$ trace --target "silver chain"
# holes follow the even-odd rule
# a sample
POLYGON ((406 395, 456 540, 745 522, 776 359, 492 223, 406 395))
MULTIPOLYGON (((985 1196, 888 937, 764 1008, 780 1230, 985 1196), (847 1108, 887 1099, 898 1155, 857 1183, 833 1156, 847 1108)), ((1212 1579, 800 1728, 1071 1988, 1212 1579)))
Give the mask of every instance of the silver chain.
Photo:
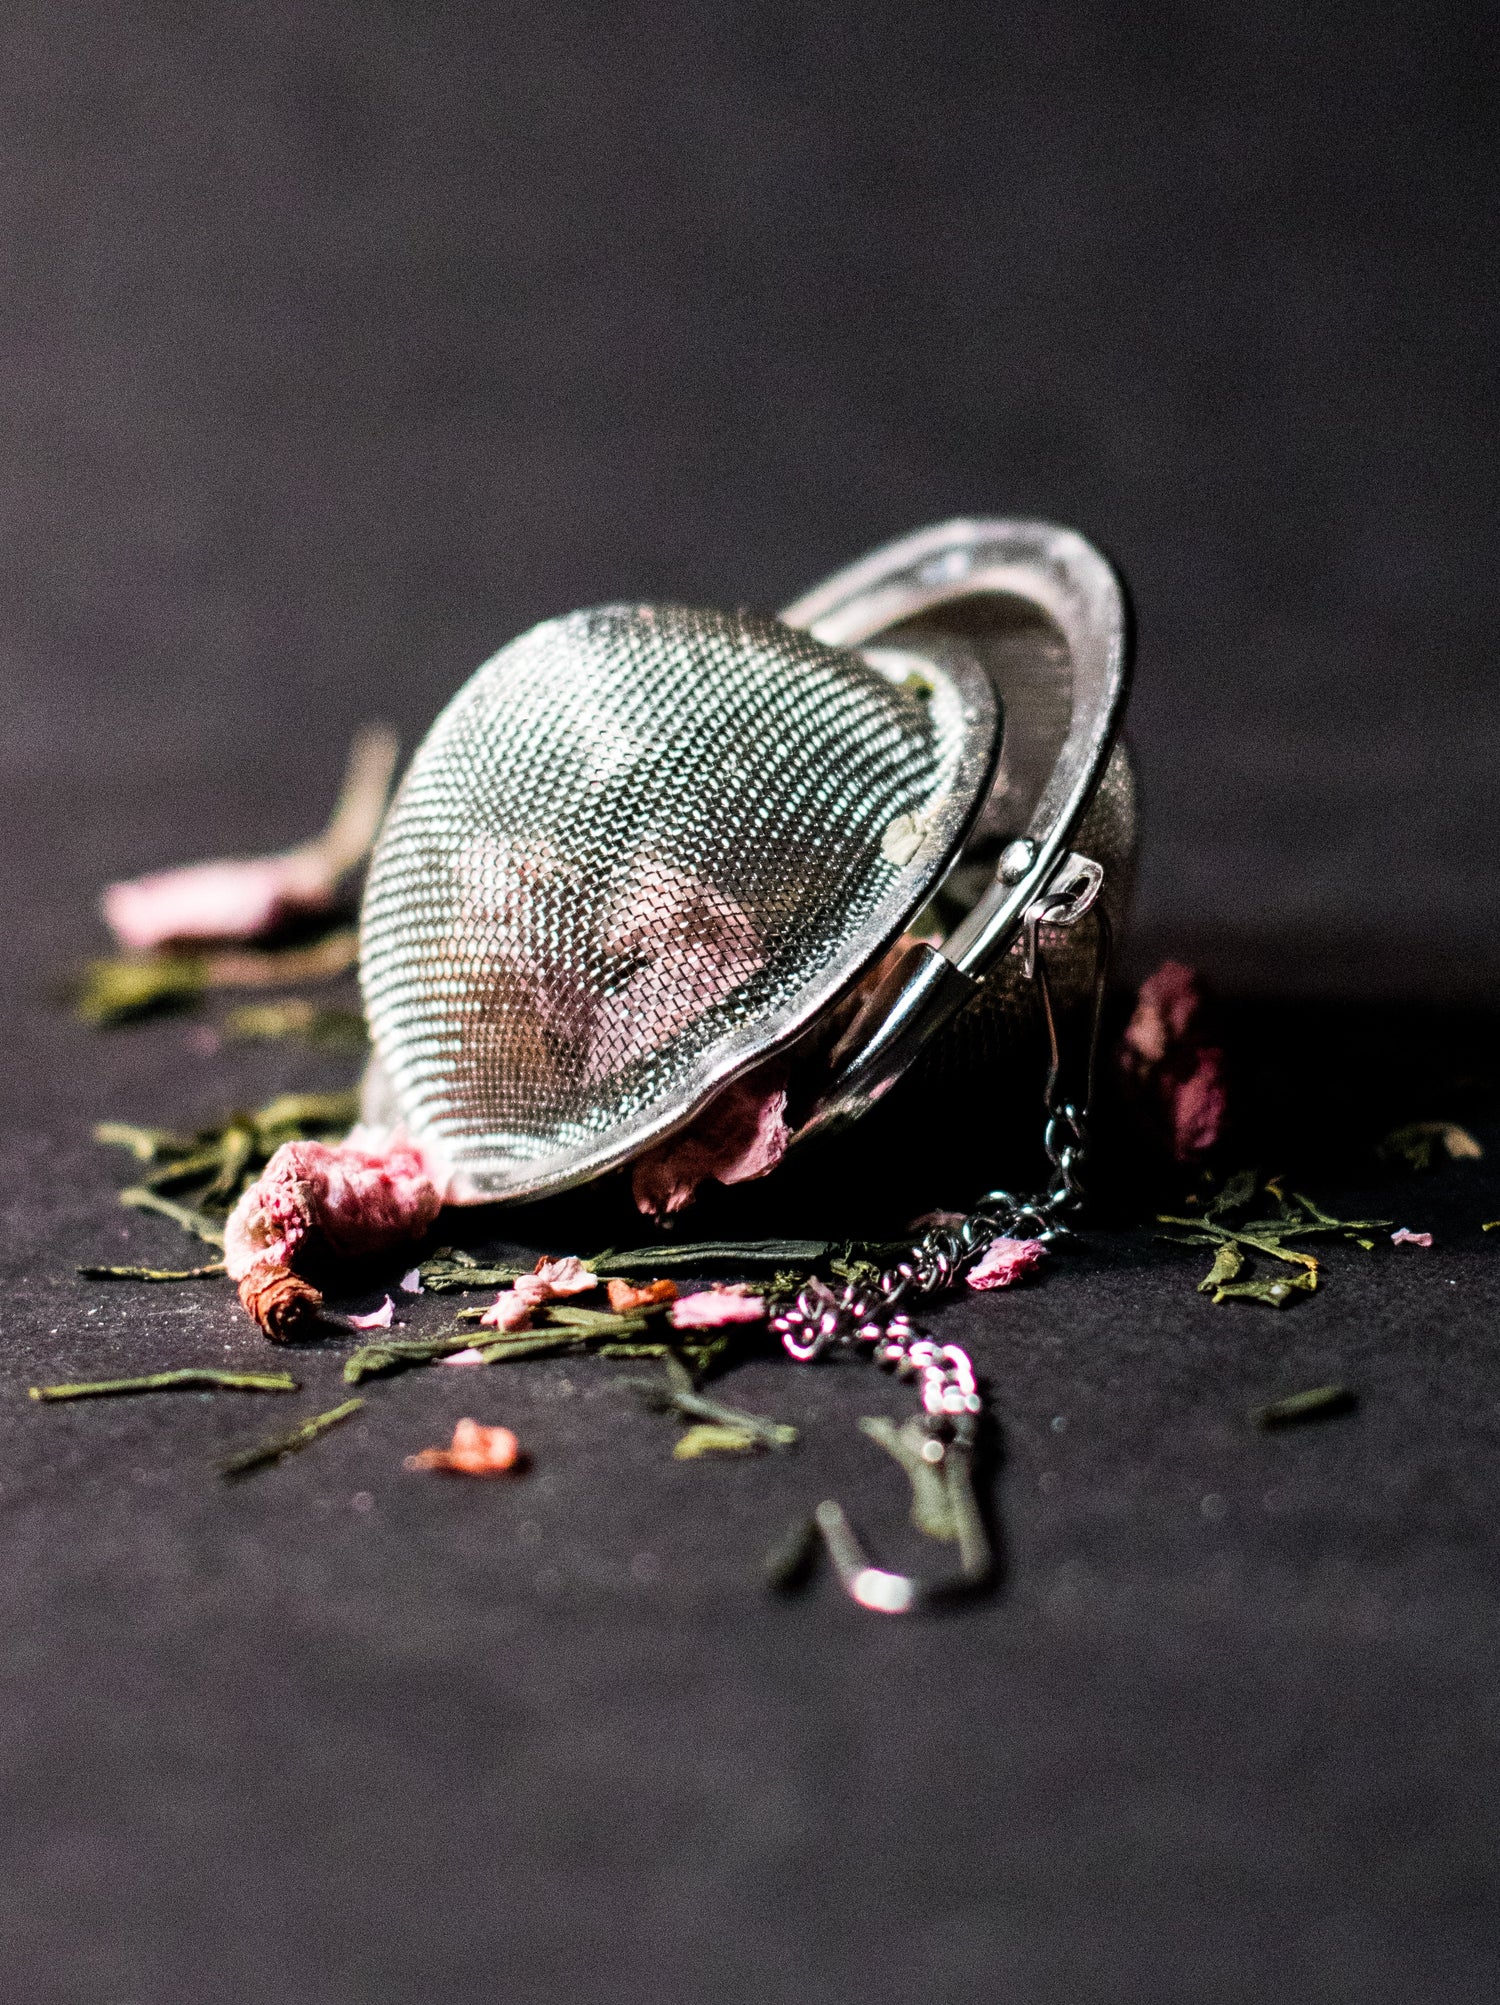
POLYGON ((967 1448, 974 1440, 983 1404, 971 1358, 959 1345, 939 1343, 911 1320, 912 1305, 953 1288, 967 1267, 997 1238, 1035 1239, 1049 1245, 1063 1235, 1082 1202, 1081 1174, 1087 1146, 1087 1105, 1107 971, 1108 933, 1101 915, 1081 1103, 1065 1097, 1060 1046, 1049 981, 1036 938, 1037 924, 1058 918, 1044 906, 1028 916, 1027 957, 1037 980, 1049 1046, 1043 1144, 1052 1172, 1045 1192, 1023 1197, 1002 1189, 987 1192, 959 1223, 933 1226, 895 1261, 872 1276, 850 1278, 839 1285, 813 1277, 772 1311, 768 1325, 797 1362, 812 1362, 833 1349, 870 1345, 877 1365, 918 1382, 922 1423, 934 1442, 967 1448))

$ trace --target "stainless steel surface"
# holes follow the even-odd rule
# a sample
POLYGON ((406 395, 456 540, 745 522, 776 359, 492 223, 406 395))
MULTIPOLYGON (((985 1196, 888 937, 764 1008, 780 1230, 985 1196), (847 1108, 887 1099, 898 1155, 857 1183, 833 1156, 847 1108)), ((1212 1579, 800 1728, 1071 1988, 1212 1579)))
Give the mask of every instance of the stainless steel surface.
MULTIPOLYGON (((889 545, 841 572, 785 610, 783 619, 837 645, 855 645, 875 638, 928 648, 969 642, 985 659, 1007 710, 1007 743, 994 788, 978 823, 978 834, 1002 846, 987 872, 979 872, 969 908, 936 950, 912 947, 904 970, 891 970, 840 1049, 840 1068, 803 1133, 818 1133, 856 1119, 885 1095, 952 1021, 983 1008, 985 984, 1007 986, 1006 957, 1024 925, 1060 889, 1070 847, 1115 760, 1126 796, 1134 794, 1115 744, 1129 682, 1129 622, 1121 585, 1107 560, 1077 533, 1045 523, 978 519, 942 524, 889 545)), ((1133 809, 1127 800, 1120 853, 1104 858, 1111 875, 1133 848, 1133 809)))
POLYGON ((547 622, 502 650, 452 700, 419 750, 383 832, 371 870, 362 924, 362 980, 385 1106, 446 1164, 455 1201, 531 1196, 581 1181, 626 1160, 688 1119, 722 1083, 812 1025, 886 949, 943 877, 985 801, 994 767, 998 709, 989 680, 961 640, 853 653, 760 617, 617 605, 547 622))

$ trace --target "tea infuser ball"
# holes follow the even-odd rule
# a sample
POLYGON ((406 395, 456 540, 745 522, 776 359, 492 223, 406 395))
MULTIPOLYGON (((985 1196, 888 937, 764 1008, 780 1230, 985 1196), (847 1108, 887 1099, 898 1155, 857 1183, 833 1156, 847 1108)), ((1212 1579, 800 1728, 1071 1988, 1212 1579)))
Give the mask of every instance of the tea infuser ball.
POLYGON ((800 1137, 855 1121, 913 1067, 1006 1066, 1035 1035, 1039 937, 1046 948, 1052 1009, 1089 993, 1106 909, 1118 920, 1134 845, 1134 782, 1117 734, 1128 681, 1128 624, 1120 581, 1101 554, 1074 532, 1032 522, 958 521, 900 540, 836 575, 776 618, 661 605, 613 605, 551 619, 499 650, 454 696, 417 750, 375 849, 361 919, 361 979, 372 1044, 365 1118, 403 1126, 446 1175, 449 1201, 529 1200, 621 1166, 691 1122, 728 1083, 783 1050, 806 1059, 800 1137))

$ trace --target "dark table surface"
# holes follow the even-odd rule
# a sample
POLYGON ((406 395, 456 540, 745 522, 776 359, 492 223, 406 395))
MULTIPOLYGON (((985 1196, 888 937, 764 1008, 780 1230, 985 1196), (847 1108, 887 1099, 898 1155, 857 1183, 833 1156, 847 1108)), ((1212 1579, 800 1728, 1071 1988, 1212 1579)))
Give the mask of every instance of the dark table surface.
MULTIPOLYGON (((676 1997, 1086 2001, 1479 2000, 1496 1995, 1500 1435, 1496 1396, 1496 973, 1492 22, 1483 8, 659 7, 278 4, 207 22, 137 2, 21 9, 0 23, 5 284, 0 287, 0 852, 6 856, 0 1083, 0 1736, 4 1995, 32 2005, 676 1997), (624 595, 774 608, 868 545, 923 522, 977 509, 1071 520, 1118 555, 1134 585, 1143 642, 1134 722, 1149 811, 1131 968, 1177 950, 1219 975, 1241 1072, 1242 1157, 1296 1170, 1323 1200, 1435 1232, 1435 1245, 1332 1253, 1323 1290, 1288 1313, 1207 1303, 1197 1263, 1116 1207, 1038 1286, 944 1308, 937 1326, 973 1346, 997 1414, 988 1487, 1005 1560, 996 1594, 943 1620, 880 1621, 822 1579, 785 1601, 760 1586, 764 1550, 818 1496, 841 1495, 883 1553, 912 1555, 900 1476, 853 1424, 904 1402, 873 1373, 752 1360, 731 1395, 803 1429, 793 1455, 687 1465, 598 1360, 375 1381, 360 1414, 303 1456, 230 1488, 215 1458, 285 1416, 235 1395, 35 1407, 33 1382, 270 1355, 221 1282, 152 1290, 79 1280, 80 1262, 180 1257, 174 1229, 116 1208, 123 1161, 89 1140, 101 1116, 189 1126, 284 1087, 344 1084, 350 1060, 212 1046, 190 1018, 99 1036, 70 1021, 47 984, 103 941, 92 907, 105 878, 201 855, 275 847, 317 826, 355 721, 383 713, 412 740, 476 660, 539 616, 624 595), (535 1463, 514 1485, 447 1484, 400 1468, 469 1409, 516 1426, 535 1463), (1398 1120, 1465 1119, 1488 1155, 1403 1181, 1372 1150, 1398 1120), (1356 1414, 1275 1436, 1247 1425, 1252 1403, 1334 1378, 1359 1389, 1356 1414)), ((943 1141, 918 1128, 887 1178, 847 1159, 708 1207, 704 1229, 821 1224, 955 1200, 943 1141)), ((612 1194, 473 1227, 484 1241, 587 1251, 623 1225, 612 1194)), ((297 1351, 298 1415, 341 1397, 339 1341, 297 1351)), ((430 1297, 403 1311, 415 1330, 447 1320, 430 1297)))

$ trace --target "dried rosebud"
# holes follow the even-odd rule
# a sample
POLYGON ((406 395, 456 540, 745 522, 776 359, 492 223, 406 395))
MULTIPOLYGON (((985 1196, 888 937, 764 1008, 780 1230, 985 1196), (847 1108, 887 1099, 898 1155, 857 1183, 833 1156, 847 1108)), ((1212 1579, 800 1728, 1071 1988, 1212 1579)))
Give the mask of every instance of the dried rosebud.
POLYGON ((1042 1241, 1035 1239, 1016 1239, 1001 1236, 991 1241, 980 1258, 968 1271, 965 1278, 969 1287, 980 1290, 1009 1286, 1036 1268, 1045 1257, 1047 1249, 1042 1241))
POLYGON ((1128 1089, 1177 1162, 1190 1163, 1211 1150, 1222 1137, 1228 1110, 1225 1052, 1210 1034, 1208 997, 1198 974, 1181 963, 1167 962, 1142 985, 1133 1015, 1122 1040, 1119 1063, 1128 1089))
POLYGON ((791 1140, 786 1118, 788 1068, 785 1060, 772 1060, 724 1088, 684 1131, 644 1154, 634 1165, 631 1190, 640 1211, 658 1218, 668 1217, 687 1206, 703 1182, 712 1179, 728 1185, 764 1176, 780 1162, 791 1140))
POLYGON ((481 1326, 508 1332, 522 1331, 529 1326, 535 1304, 521 1298, 513 1288, 499 1292, 492 1306, 478 1319, 481 1326))
POLYGON ((670 1278, 664 1278, 638 1285, 624 1279, 610 1279, 607 1284, 607 1294, 611 1310, 622 1315, 676 1301, 678 1291, 676 1285, 670 1278))
POLYGON ((336 1148, 316 1141, 298 1140, 282 1144, 259 1177, 241 1196, 225 1225, 225 1263, 228 1276, 240 1283, 259 1268, 288 1271, 331 1258, 362 1258, 422 1235, 441 1209, 441 1197, 416 1150, 397 1142, 378 1152, 345 1144, 336 1148))
POLYGON ((749 1289, 739 1286, 717 1286, 682 1298, 674 1303, 669 1311, 669 1318, 673 1326, 680 1329, 708 1329, 760 1321, 765 1315, 764 1299, 749 1289))
POLYGON ((239 1280, 239 1297, 244 1308, 272 1341, 284 1342, 317 1320, 323 1301, 321 1293, 303 1278, 284 1265, 273 1262, 263 1262, 250 1268, 239 1280))
POLYGON ((391 1297, 387 1295, 380 1309, 366 1314, 351 1314, 346 1318, 350 1327, 359 1330, 365 1330, 391 1327, 394 1314, 394 1306, 391 1297))
POLYGON ((514 1473, 520 1465, 520 1448, 516 1435, 506 1428, 485 1426, 468 1417, 456 1422, 451 1445, 448 1449, 431 1448, 405 1458, 405 1467, 410 1470, 428 1469, 484 1477, 514 1473))

